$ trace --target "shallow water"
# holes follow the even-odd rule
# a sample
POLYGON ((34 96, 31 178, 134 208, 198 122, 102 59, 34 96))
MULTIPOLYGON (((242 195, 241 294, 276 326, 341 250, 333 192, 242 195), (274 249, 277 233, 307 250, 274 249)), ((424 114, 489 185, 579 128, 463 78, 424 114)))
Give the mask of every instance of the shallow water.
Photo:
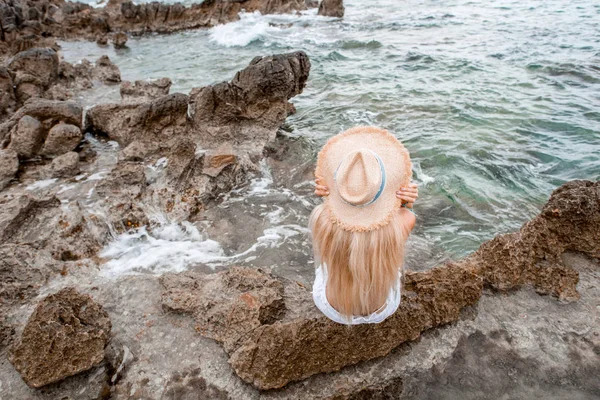
MULTIPOLYGON (((391 130, 408 147, 414 163, 414 179, 421 184, 420 198, 415 208, 420 218, 409 248, 408 266, 415 269, 429 268, 444 259, 464 256, 498 233, 513 231, 537 213, 553 189, 571 179, 600 179, 600 6, 591 1, 436 1, 346 0, 346 16, 341 20, 316 16, 316 10, 309 10, 300 16, 243 14, 240 21, 210 29, 130 39, 128 49, 116 51, 85 42, 62 43, 65 60, 72 61, 108 54, 127 80, 168 77, 174 81, 172 91, 189 92, 191 88, 229 79, 255 56, 302 50, 309 55, 313 67, 305 92, 292 100, 299 112, 288 119, 294 135, 306 138, 314 145, 304 158, 309 161, 326 138, 356 124, 374 124, 391 130)), ((285 269, 308 260, 310 249, 305 233, 280 237, 245 254, 264 239, 266 230, 288 225, 303 227, 313 203, 307 183, 288 189, 289 197, 253 192, 257 182, 229 198, 236 200, 237 213, 253 215, 260 229, 230 223, 229 230, 244 237, 241 242, 229 243, 221 237, 209 238, 222 243, 223 249, 209 248, 216 258, 245 253, 244 262, 285 269), (280 208, 285 210, 280 218, 267 218, 280 208), (250 204, 263 204, 256 212, 250 204)), ((84 96, 86 105, 118 98, 118 88, 100 89, 84 96)), ((235 256, 222 263, 240 262, 235 256)), ((304 267, 296 267, 303 276, 304 267)), ((198 245, 209 239, 203 236, 198 245)), ((181 238, 189 239, 185 230, 181 238)))

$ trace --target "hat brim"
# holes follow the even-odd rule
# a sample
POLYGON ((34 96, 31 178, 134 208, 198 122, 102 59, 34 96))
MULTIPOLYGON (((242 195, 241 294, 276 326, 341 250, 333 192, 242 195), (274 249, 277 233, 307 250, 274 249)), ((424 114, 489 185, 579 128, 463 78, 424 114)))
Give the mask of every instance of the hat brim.
POLYGON ((344 230, 356 232, 365 232, 374 230, 387 225, 395 211, 401 207, 402 201, 396 197, 396 190, 409 184, 412 176, 412 166, 409 153, 402 143, 387 131, 376 127, 359 126, 348 130, 331 138, 319 152, 315 174, 329 189, 329 194, 325 199, 325 206, 329 211, 333 223, 337 224, 344 230), (349 153, 360 148, 371 150, 377 154, 383 162, 386 172, 386 183, 382 193, 378 199, 368 206, 358 207, 348 204, 339 196, 334 179, 335 171, 344 157, 349 153))

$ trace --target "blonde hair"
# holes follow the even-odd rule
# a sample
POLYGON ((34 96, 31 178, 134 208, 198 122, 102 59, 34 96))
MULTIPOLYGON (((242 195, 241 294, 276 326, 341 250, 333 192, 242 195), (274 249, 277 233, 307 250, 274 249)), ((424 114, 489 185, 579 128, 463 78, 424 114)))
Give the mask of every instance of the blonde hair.
POLYGON ((390 290, 397 282, 398 274, 402 272, 404 255, 404 244, 410 232, 398 210, 394 212, 388 224, 377 229, 365 232, 354 232, 342 229, 333 219, 325 205, 321 204, 314 209, 310 217, 309 224, 312 235, 315 265, 326 264, 328 279, 326 286, 327 298, 332 307, 349 319, 353 315, 368 315, 378 310, 385 302, 390 290))

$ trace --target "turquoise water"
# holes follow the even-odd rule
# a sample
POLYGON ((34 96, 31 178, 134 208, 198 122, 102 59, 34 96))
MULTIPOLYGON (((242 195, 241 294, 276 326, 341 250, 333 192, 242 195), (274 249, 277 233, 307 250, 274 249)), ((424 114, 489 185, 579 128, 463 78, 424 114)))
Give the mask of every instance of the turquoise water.
MULTIPOLYGON (((600 179, 600 5, 592 1, 436 1, 346 0, 346 15, 342 20, 318 17, 314 9, 297 16, 264 16, 246 13, 239 22, 205 30, 130 39, 128 50, 101 49, 92 43, 63 43, 63 56, 70 61, 107 54, 119 65, 124 80, 169 77, 174 80, 173 91, 189 92, 191 88, 229 79, 255 56, 302 50, 310 56, 312 67, 310 79, 304 93, 292 100, 299 112, 288 120, 294 134, 314 141, 314 152, 330 136, 358 124, 373 124, 392 130, 412 154, 415 180, 421 185, 420 198, 415 207, 419 217, 409 256, 418 269, 469 253, 496 234, 513 231, 537 213, 554 188, 571 179, 600 179)), ((283 221, 304 225, 309 210, 306 206, 283 221)), ((308 252, 305 240, 287 252, 308 252)), ((88 102, 116 96, 114 91, 89 98, 88 102)))

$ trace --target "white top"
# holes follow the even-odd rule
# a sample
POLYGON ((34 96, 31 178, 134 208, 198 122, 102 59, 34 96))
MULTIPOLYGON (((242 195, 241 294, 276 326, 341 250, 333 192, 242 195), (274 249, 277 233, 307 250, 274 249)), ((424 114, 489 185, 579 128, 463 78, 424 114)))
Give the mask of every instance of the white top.
POLYGON ((325 263, 317 268, 313 288, 313 299, 315 304, 324 315, 335 322, 346 325, 369 324, 380 323, 395 312, 399 306, 401 299, 401 276, 399 271, 398 279, 395 285, 391 288, 385 303, 380 309, 367 316, 352 316, 351 320, 346 318, 331 306, 327 299, 326 292, 326 285, 328 278, 327 269, 325 263))

